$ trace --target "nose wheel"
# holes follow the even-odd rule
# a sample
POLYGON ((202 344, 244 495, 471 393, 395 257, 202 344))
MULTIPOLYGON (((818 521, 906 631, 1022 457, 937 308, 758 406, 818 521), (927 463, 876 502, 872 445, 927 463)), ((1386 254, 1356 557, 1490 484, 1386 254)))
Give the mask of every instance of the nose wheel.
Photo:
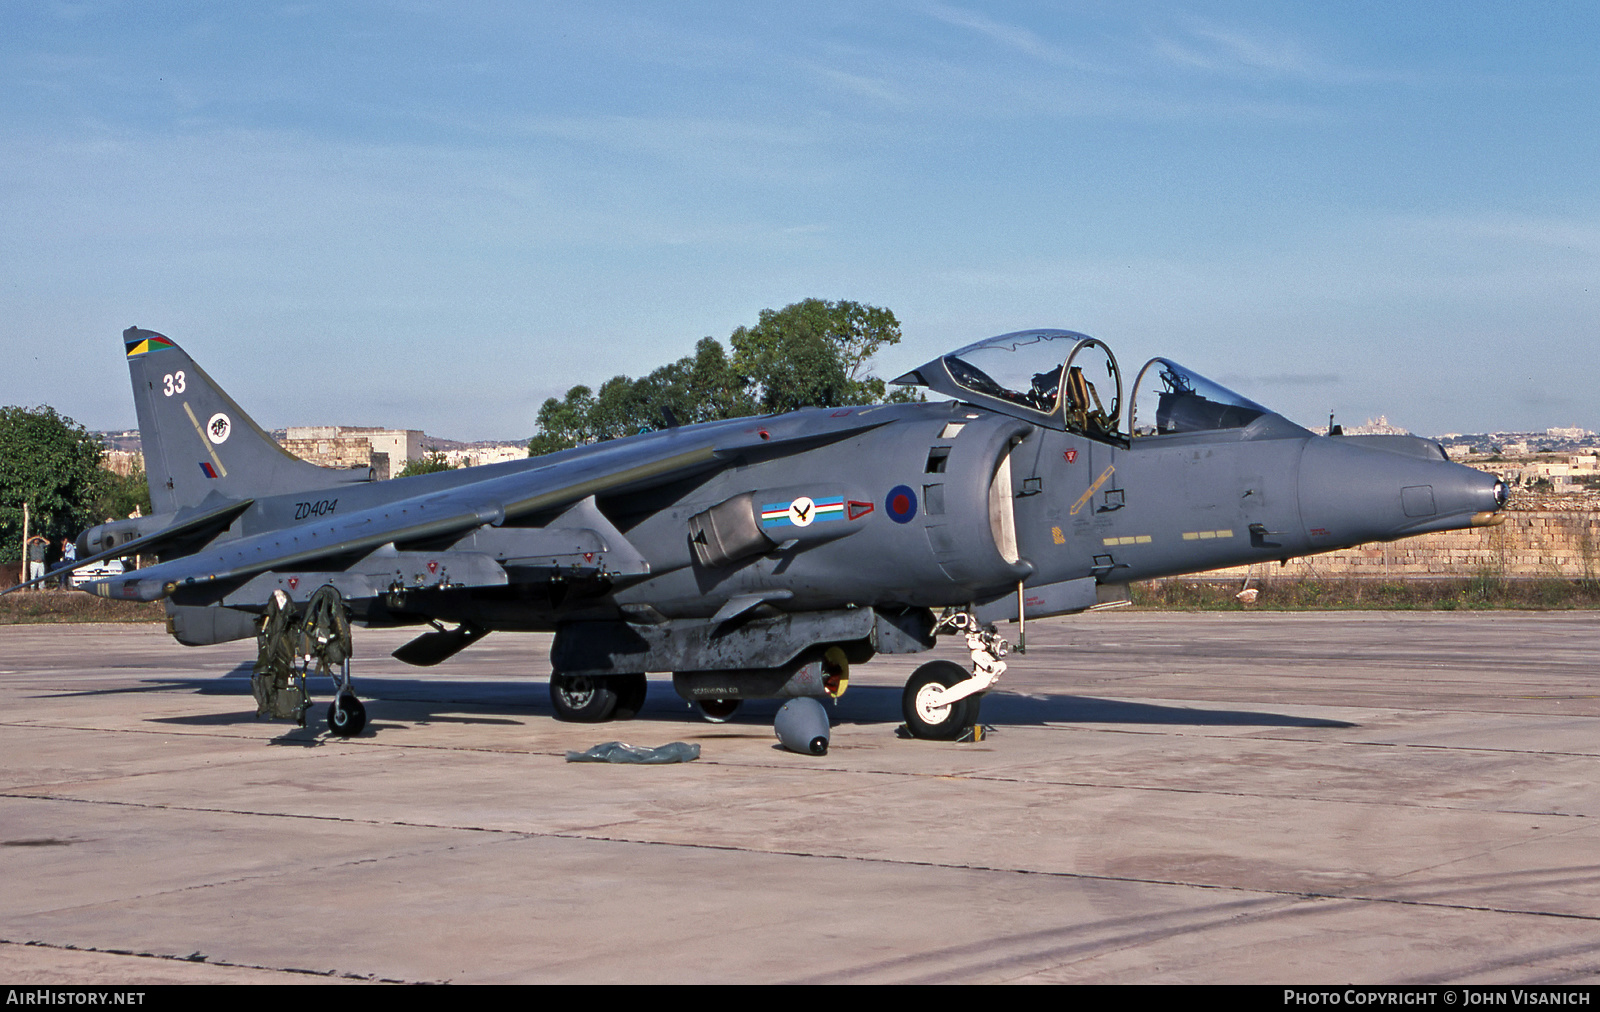
POLYGON ((965 730, 977 723, 982 694, 994 685, 1007 666, 1002 659, 1011 646, 999 636, 993 625, 980 625, 970 613, 947 613, 940 621, 935 631, 949 630, 965 635, 973 664, 971 672, 950 660, 931 661, 919 667, 908 681, 902 695, 902 710, 908 732, 916 738, 951 741, 961 738, 965 730))
POLYGON ((939 660, 926 663, 917 669, 907 683, 902 695, 902 713, 908 729, 914 737, 930 740, 953 741, 977 721, 980 702, 977 695, 946 702, 947 690, 971 678, 970 673, 960 665, 950 661, 939 660))

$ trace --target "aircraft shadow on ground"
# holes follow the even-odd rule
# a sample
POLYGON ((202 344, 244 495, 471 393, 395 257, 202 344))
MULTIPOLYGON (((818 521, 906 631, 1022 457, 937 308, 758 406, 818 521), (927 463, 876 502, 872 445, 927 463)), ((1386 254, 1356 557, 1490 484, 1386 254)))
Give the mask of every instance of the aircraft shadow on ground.
MULTIPOLYGON (((355 680, 357 692, 366 700, 371 721, 511 725, 553 716, 543 677, 524 682, 418 679, 375 677, 355 680)), ((1057 723, 1120 724, 1155 726, 1348 728, 1350 722, 1263 711, 1166 705, 1062 694, 1031 696, 1001 691, 990 692, 982 702, 980 720, 987 725, 1023 727, 1057 723)), ((203 695, 240 696, 248 708, 241 712, 160 718, 155 722, 212 727, 255 718, 250 701, 250 664, 241 664, 222 677, 153 680, 120 689, 92 690, 81 695, 187 689, 203 695)), ((856 685, 827 710, 834 725, 901 722, 901 688, 856 685)), ((704 727, 688 704, 675 695, 666 679, 652 679, 645 708, 632 722, 693 723, 704 727)), ((770 724, 784 700, 748 700, 728 725, 770 724)), ((312 680, 313 704, 309 716, 319 720, 333 692, 330 679, 318 678, 312 680)))

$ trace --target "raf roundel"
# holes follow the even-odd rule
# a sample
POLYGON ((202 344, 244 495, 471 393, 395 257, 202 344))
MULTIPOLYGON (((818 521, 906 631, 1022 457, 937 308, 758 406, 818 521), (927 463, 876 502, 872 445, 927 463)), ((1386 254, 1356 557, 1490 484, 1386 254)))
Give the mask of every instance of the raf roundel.
POLYGON ((227 415, 219 412, 213 415, 207 423, 207 436, 212 443, 219 445, 227 440, 231 432, 231 423, 227 415))
POLYGON ((915 517, 917 510, 917 500, 915 492, 909 487, 904 485, 899 485, 890 490, 885 501, 885 508, 891 519, 898 523, 904 524, 909 522, 915 517))

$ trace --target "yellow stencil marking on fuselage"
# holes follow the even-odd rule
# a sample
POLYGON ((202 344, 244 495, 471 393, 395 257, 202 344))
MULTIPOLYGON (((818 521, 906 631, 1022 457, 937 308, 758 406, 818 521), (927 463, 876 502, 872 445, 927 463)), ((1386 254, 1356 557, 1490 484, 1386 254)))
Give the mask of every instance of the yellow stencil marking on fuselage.
POLYGON ((1107 467, 1074 504, 1069 511, 1071 515, 1077 515, 1082 508, 1091 500, 1093 496, 1110 477, 1116 468, 1112 465, 1107 467))
POLYGON ((1063 546, 1066 542, 1063 532, 1059 526, 1051 526, 1051 533, 1054 544, 1063 546))
POLYGON ((1220 538, 1230 538, 1234 536, 1232 530, 1217 530, 1213 531, 1207 531, 1185 532, 1181 535, 1185 541, 1201 540, 1208 540, 1220 538))

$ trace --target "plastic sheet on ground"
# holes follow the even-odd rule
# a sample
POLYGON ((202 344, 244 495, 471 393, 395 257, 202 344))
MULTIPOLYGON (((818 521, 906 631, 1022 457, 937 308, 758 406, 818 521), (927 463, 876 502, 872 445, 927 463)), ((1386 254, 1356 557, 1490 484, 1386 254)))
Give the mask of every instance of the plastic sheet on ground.
POLYGON ((633 764, 662 764, 688 762, 700 758, 700 745, 675 742, 655 747, 630 745, 616 740, 594 746, 584 752, 568 751, 565 759, 569 762, 591 762, 633 764))

